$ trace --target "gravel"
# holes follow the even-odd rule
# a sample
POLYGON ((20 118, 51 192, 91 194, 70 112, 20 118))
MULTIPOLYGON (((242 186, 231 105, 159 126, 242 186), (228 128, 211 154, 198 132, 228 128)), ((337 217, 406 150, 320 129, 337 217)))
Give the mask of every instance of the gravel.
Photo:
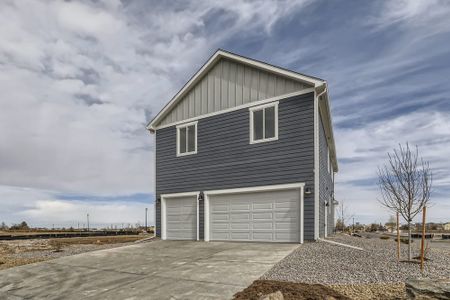
MULTIPOLYGON (((362 284, 395 284, 402 283, 408 278, 418 278, 422 277, 433 278, 450 278, 450 249, 429 249, 428 257, 430 260, 425 263, 425 271, 421 274, 419 264, 408 262, 397 262, 396 255, 396 244, 393 239, 387 240, 382 240, 378 238, 362 238, 339 234, 328 238, 329 240, 363 248, 363 251, 331 244, 323 241, 306 243, 300 246, 266 273, 260 279, 310 283, 319 283, 329 285, 352 285, 356 286, 362 284)), ((407 245, 401 244, 401 258, 407 259, 407 245)), ((419 243, 415 242, 413 254, 417 255, 419 243)))

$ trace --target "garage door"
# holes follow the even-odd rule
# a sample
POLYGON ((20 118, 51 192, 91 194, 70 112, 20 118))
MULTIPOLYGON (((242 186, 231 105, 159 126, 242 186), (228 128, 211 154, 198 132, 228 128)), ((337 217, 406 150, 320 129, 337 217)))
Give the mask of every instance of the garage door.
POLYGON ((210 195, 210 240, 223 241, 253 241, 276 242, 299 242, 300 238, 299 218, 300 212, 300 193, 298 189, 291 190, 271 191, 234 194, 210 195))
POLYGON ((197 240, 197 204, 196 197, 190 196, 186 197, 174 198, 166 199, 166 227, 167 225, 166 233, 167 239, 178 240, 197 240))

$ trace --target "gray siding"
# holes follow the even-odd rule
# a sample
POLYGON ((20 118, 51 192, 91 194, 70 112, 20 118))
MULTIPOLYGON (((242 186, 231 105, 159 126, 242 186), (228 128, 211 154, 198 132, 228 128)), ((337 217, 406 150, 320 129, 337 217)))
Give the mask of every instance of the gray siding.
POLYGON ((309 87, 305 84, 249 66, 226 59, 221 59, 217 63, 193 88, 187 93, 158 125, 165 125, 195 117, 248 103, 302 90, 309 87))
MULTIPOLYGON (((275 141, 255 144, 249 144, 249 109, 246 108, 198 120, 198 154, 176 157, 176 128, 173 126, 157 130, 156 135, 156 146, 157 179, 156 186, 157 198, 160 194, 173 193, 269 185, 300 182, 304 182, 314 190, 314 172, 313 109, 314 93, 303 95, 279 101, 279 139, 275 141)), ((314 240, 314 195, 305 196, 305 240, 314 240)), ((156 227, 160 228, 159 217, 157 217, 156 227)), ((203 227, 203 218, 201 222, 203 227)))
POLYGON ((330 235, 334 232, 334 207, 332 203, 332 193, 334 190, 334 185, 332 179, 332 174, 329 173, 328 168, 328 145, 321 116, 320 118, 319 127, 319 209, 319 236, 324 238, 325 228, 325 208, 326 210, 325 201, 329 202, 328 214, 327 223, 327 234, 330 235))

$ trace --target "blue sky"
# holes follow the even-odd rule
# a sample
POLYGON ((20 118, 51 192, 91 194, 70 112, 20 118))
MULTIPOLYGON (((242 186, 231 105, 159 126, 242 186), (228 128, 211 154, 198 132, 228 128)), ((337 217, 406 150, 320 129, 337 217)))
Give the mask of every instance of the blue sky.
POLYGON ((386 152, 406 141, 418 146, 424 158, 429 160, 434 171, 433 207, 428 211, 433 221, 449 221, 450 211, 450 107, 448 81, 450 77, 450 3, 446 1, 259 1, 239 3, 232 1, 123 1, 70 2, 40 1, 2 1, 0 5, 0 85, 0 222, 14 223, 25 220, 36 226, 77 226, 89 211, 93 223, 98 226, 143 223, 145 206, 150 208, 149 219, 153 223, 153 139, 143 127, 181 87, 218 47, 301 72, 326 79, 329 84, 337 150, 340 168, 336 183, 336 196, 360 222, 385 221, 390 214, 377 203, 376 170, 386 159, 386 152))

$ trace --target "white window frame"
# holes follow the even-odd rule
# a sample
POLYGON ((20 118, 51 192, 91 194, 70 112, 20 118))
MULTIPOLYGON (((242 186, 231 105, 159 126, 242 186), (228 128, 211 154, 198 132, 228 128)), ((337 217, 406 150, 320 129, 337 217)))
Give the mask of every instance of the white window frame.
MULTIPOLYGON (((197 153, 197 125, 198 121, 193 121, 195 122, 191 122, 182 124, 176 126, 176 145, 177 157, 195 154, 197 153), (190 152, 187 151, 184 153, 180 153, 180 129, 182 128, 186 128, 193 125, 194 125, 195 131, 195 150, 190 152)), ((188 149, 188 133, 186 129, 186 150, 188 149)))
MULTIPOLYGON (((250 122, 250 144, 253 144, 278 140, 278 107, 279 101, 278 101, 266 104, 252 107, 249 108, 250 118, 249 116, 250 122), (275 123, 275 133, 274 137, 269 138, 265 138, 257 140, 254 139, 254 118, 253 116, 255 111, 258 111, 270 107, 274 107, 275 115, 274 121, 275 123)), ((265 113, 263 113, 263 133, 265 136, 265 113)))

